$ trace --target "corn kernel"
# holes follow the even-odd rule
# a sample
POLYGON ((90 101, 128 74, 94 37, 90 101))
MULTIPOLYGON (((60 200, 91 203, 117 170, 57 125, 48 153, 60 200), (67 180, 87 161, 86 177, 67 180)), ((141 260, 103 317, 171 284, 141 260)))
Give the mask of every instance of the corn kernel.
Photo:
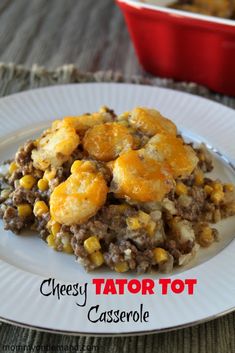
POLYGON ((205 191, 207 195, 209 195, 213 192, 213 188, 211 186, 207 185, 205 185, 204 190, 205 191))
POLYGON ((138 215, 139 213, 139 216, 140 222, 144 224, 145 225, 147 225, 150 220, 150 218, 149 214, 146 213, 142 211, 139 211, 138 215))
POLYGON ((179 181, 176 185, 175 191, 178 196, 182 195, 186 195, 188 191, 187 187, 184 183, 180 182, 179 181))
POLYGON ((19 217, 27 217, 31 215, 32 213, 32 209, 30 205, 28 204, 21 204, 17 206, 18 214, 19 217))
POLYGON ((19 182, 21 187, 25 188, 26 189, 30 189, 35 185, 36 181, 36 180, 33 176, 29 175, 26 175, 22 177, 19 182))
POLYGON ((9 172, 11 176, 17 169, 17 166, 15 161, 14 161, 10 164, 9 168, 9 172))
POLYGON ((46 239, 48 246, 54 248, 55 246, 55 238, 53 234, 49 234, 46 239))
POLYGON ((138 217, 128 217, 126 220, 127 225, 129 229, 134 230, 140 229, 141 228, 141 224, 138 217))
POLYGON ((50 170, 48 169, 44 172, 43 179, 44 179, 48 181, 48 182, 54 178, 56 174, 56 170, 54 169, 50 170))
POLYGON ((199 170, 200 171, 197 171, 195 175, 195 179, 193 180, 195 180, 195 184, 199 186, 203 184, 204 182, 204 176, 203 172, 199 170))
POLYGON ((153 251, 154 258, 157 264, 160 264, 167 261, 168 259, 168 254, 166 250, 162 248, 155 248, 153 251))
POLYGON ((209 226, 207 226, 203 228, 198 237, 198 243, 203 247, 207 247, 211 245, 214 241, 214 236, 212 230, 209 226))
POLYGON ((89 257, 93 264, 97 267, 101 266, 104 262, 104 258, 102 253, 99 251, 95 251, 97 252, 92 253, 89 257))
POLYGON ((59 223, 55 222, 51 227, 51 231, 54 236, 60 231, 61 225, 59 223))
POLYGON ((71 173, 75 173, 78 168, 80 168, 80 167, 83 162, 79 160, 78 160, 74 161, 74 162, 71 167, 71 173))
POLYGON ((48 188, 48 180, 44 179, 40 179, 37 184, 37 185, 39 189, 39 190, 44 191, 46 191, 48 188))
POLYGON ((35 201, 33 212, 35 216, 42 216, 43 214, 48 212, 49 211, 48 207, 44 201, 37 201, 36 203, 35 201))
POLYGON ((73 253, 73 249, 70 243, 67 243, 67 244, 63 246, 63 251, 68 254, 72 254, 73 253))
POLYGON ((90 237, 84 241, 84 247, 86 251, 90 254, 92 254, 92 253, 101 249, 101 246, 99 240, 96 236, 92 236, 90 237))
POLYGON ((216 191, 223 192, 223 185, 219 182, 214 182, 213 181, 212 186, 215 192, 216 191))
POLYGON ((118 263, 115 267, 114 266, 115 271, 120 273, 127 272, 129 270, 129 266, 127 262, 125 261, 123 262, 118 263))
POLYGON ((154 221, 150 221, 147 226, 146 229, 148 233, 150 236, 154 235, 154 232, 156 227, 156 223, 154 221))
POLYGON ((215 191, 211 193, 210 198, 212 202, 216 205, 217 205, 223 200, 224 196, 224 195, 223 191, 215 191))
POLYGON ((234 190, 234 185, 232 184, 224 184, 224 188, 226 192, 233 192, 234 190))

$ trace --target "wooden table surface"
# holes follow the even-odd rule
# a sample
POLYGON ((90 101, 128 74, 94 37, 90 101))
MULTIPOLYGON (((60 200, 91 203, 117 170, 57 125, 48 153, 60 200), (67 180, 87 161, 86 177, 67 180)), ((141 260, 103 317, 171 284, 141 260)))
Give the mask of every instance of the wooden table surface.
POLYGON ((142 72, 135 55, 121 12, 113 0, 0 0, 0 62, 12 62, 30 67, 35 63, 51 69, 66 63, 73 63, 80 69, 84 71, 109 70, 121 71, 126 75, 138 74, 142 72))

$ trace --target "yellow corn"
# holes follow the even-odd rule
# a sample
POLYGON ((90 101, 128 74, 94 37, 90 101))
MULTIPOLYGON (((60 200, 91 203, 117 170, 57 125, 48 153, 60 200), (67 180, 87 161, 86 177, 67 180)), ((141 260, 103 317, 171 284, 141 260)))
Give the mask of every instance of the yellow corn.
POLYGON ((179 181, 176 185, 176 188, 175 189, 176 193, 178 196, 182 195, 186 195, 188 191, 187 187, 184 183, 180 182, 179 181))
POLYGON ((147 226, 146 228, 149 235, 152 236, 154 233, 156 227, 156 223, 154 221, 150 221, 147 226))
POLYGON ((193 180, 195 180, 195 184, 199 186, 203 184, 204 180, 204 175, 202 171, 198 170, 195 175, 195 179, 193 180))
POLYGON ((46 191, 48 188, 48 180, 44 179, 40 179, 37 184, 37 185, 39 189, 39 190, 44 191, 46 191))
POLYGON ((61 225, 59 223, 55 222, 56 223, 52 224, 51 229, 52 234, 55 236, 60 230, 61 225))
POLYGON ((114 266, 115 271, 120 273, 127 272, 129 270, 129 266, 127 262, 125 261, 123 262, 118 263, 115 267, 114 266))
POLYGON ((35 185, 36 181, 36 180, 33 176, 29 175, 26 175, 22 177, 19 182, 21 187, 25 188, 26 189, 30 189, 35 185))
POLYGON ((214 238, 212 230, 209 226, 205 226, 200 233, 198 237, 198 243, 203 247, 207 247, 211 245, 214 241, 214 238))
POLYGON ((160 264, 167 261, 168 259, 168 254, 166 250, 162 248, 155 248, 153 251, 154 258, 157 264, 160 264))
POLYGON ((90 237, 84 241, 84 247, 86 251, 90 254, 92 254, 92 253, 101 249, 101 246, 99 240, 96 236, 92 236, 90 237))
POLYGON ((72 254, 73 253, 73 249, 70 243, 67 244, 63 246, 63 250, 65 253, 72 254))
POLYGON ((104 258, 102 253, 99 251, 94 251, 96 252, 92 253, 89 257, 93 264, 97 267, 101 266, 104 262, 104 258))
POLYGON ((53 234, 49 234, 46 239, 48 246, 54 248, 55 246, 55 238, 53 234))
POLYGON ((44 201, 37 201, 36 203, 35 201, 33 212, 36 217, 38 216, 42 216, 43 214, 48 212, 49 211, 48 207, 44 201))
POLYGON ((204 190, 205 191, 207 195, 209 195, 213 192, 213 188, 211 186, 207 185, 205 185, 204 190))
POLYGON ((144 224, 145 225, 147 225, 150 220, 150 218, 149 214, 146 213, 142 211, 139 211, 138 215, 139 213, 139 216, 140 222, 144 224))
POLYGON ((213 182, 212 185, 213 188, 215 192, 216 191, 222 192, 223 190, 223 185, 219 182, 215 181, 217 182, 213 182))
POLYGON ((224 196, 224 195, 223 191, 215 191, 211 193, 210 198, 212 202, 216 205, 217 205, 223 200, 224 196))
POLYGON ((18 216, 21 217, 27 217, 31 215, 32 213, 32 209, 30 205, 28 204, 21 204, 17 206, 18 216))
POLYGON ((141 228, 141 224, 138 217, 128 217, 126 220, 127 225, 129 229, 134 230, 140 229, 141 228))
POLYGON ((234 185, 232 184, 224 184, 224 188, 226 192, 233 192, 234 190, 234 185))
POLYGON ((9 172, 11 176, 17 169, 17 166, 15 161, 14 161, 10 164, 9 168, 9 172))
POLYGON ((50 170, 48 169, 44 172, 43 179, 44 179, 48 181, 48 182, 54 178, 56 174, 56 170, 54 169, 50 170))

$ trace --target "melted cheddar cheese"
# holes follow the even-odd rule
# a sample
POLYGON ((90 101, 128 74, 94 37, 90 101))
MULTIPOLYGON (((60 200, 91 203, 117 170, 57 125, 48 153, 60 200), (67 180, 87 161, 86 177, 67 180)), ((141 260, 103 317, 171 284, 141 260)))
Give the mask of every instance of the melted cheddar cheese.
POLYGON ((84 223, 98 211, 102 207, 106 200, 108 188, 102 174, 98 172, 92 162, 84 161, 75 161, 71 169, 72 174, 62 183, 55 188, 50 197, 50 212, 52 219, 59 223, 67 225, 78 224, 84 223))
POLYGON ((115 193, 119 197, 126 197, 132 200, 144 202, 159 201, 174 187, 174 181, 169 166, 165 163, 152 158, 143 150, 134 151, 132 150, 121 155, 115 162, 113 172, 113 179, 116 189, 115 193))
POLYGON ((193 150, 190 146, 184 144, 183 140, 173 135, 162 134, 158 134, 150 139, 146 147, 150 151, 157 152, 160 160, 165 161, 169 164, 172 170, 174 177, 185 176, 190 175, 195 168, 198 162, 198 158, 193 150))
POLYGON ((107 162, 116 159, 122 151, 127 150, 134 147, 134 140, 132 136, 129 132, 128 128, 117 123, 106 123, 104 124, 97 125, 87 131, 84 137, 83 142, 83 146, 90 156, 94 157, 98 160, 107 162))
POLYGON ((164 132, 170 134, 176 135, 177 131, 177 129, 174 123, 170 120, 162 116, 159 111, 153 109, 149 109, 140 107, 136 107, 130 114, 129 119, 130 124, 135 128, 150 137, 158 133, 164 132))

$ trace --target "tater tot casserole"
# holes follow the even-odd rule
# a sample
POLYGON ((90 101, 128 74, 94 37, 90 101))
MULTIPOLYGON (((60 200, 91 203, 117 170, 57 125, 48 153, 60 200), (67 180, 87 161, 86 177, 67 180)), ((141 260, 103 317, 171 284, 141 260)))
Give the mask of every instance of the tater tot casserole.
MULTIPOLYGON (((177 0, 177 1, 173 0, 168 6, 172 8, 191 12, 206 15, 220 17, 222 18, 235 19, 235 0, 177 0)), ((158 0, 142 0, 140 1, 158 5, 158 0)))
POLYGON ((3 162, 0 171, 0 216, 3 220, 5 228, 19 235, 23 229, 31 229, 37 232, 49 247, 57 251, 74 254, 76 259, 88 271, 105 266, 117 272, 135 271, 139 273, 155 270, 162 272, 171 272, 174 266, 182 266, 192 260, 200 247, 207 247, 219 239, 218 231, 212 225, 222 219, 235 215, 235 195, 234 186, 210 178, 208 173, 213 169, 212 156, 204 145, 196 146, 185 142, 174 123, 156 110, 140 107, 117 116, 113 110, 103 106, 99 112, 69 117, 54 121, 49 129, 44 132, 38 139, 27 141, 16 153, 14 160, 3 162))

